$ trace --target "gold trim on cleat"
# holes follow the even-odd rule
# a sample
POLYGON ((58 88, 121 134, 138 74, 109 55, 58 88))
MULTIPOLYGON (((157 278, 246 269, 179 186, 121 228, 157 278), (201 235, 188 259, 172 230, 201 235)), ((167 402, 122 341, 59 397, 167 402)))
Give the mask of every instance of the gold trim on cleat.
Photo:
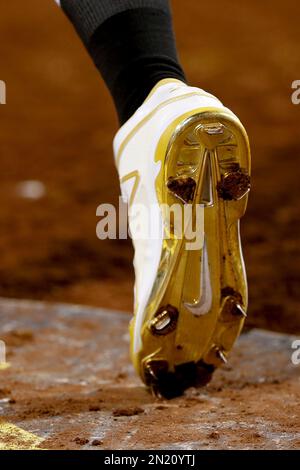
POLYGON ((134 199, 139 185, 140 179, 140 175, 138 171, 136 170, 137 171, 132 171, 132 172, 120 178, 120 183, 123 183, 133 178, 135 178, 134 184, 133 185, 132 191, 130 195, 129 202, 129 208, 132 204, 134 199))

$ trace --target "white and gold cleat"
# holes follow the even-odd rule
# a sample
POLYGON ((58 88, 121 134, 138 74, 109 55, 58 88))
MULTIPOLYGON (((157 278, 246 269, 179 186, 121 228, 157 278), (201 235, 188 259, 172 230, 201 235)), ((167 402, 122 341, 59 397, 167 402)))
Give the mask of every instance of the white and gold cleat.
POLYGON ((169 398, 179 395, 188 387, 208 383, 214 369, 227 361, 228 355, 243 326, 247 308, 247 283, 240 242, 239 222, 246 210, 250 181, 250 150, 246 132, 238 118, 215 97, 198 88, 191 87, 177 80, 167 79, 159 82, 139 109, 119 130, 114 140, 115 159, 120 178, 122 195, 129 205, 129 224, 135 250, 134 264, 136 281, 134 317, 131 323, 131 356, 137 372, 154 393, 169 398), (174 230, 174 221, 168 209, 175 205, 191 209, 187 225, 202 233, 202 243, 191 249, 190 239, 174 230), (150 224, 142 208, 148 208, 150 213, 151 236, 141 237, 140 228, 150 224), (201 224, 196 220, 197 206, 202 210, 201 224))

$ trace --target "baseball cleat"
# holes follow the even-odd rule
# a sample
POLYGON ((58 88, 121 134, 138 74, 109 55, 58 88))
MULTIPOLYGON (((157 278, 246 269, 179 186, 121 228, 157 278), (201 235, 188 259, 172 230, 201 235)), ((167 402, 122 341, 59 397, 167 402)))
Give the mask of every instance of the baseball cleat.
POLYGON ((170 398, 182 394, 186 388, 207 383, 217 367, 227 362, 228 355, 243 326, 247 309, 247 283, 240 242, 239 221, 245 213, 250 185, 250 153, 247 135, 239 119, 216 98, 200 89, 188 86, 178 80, 168 79, 159 82, 139 109, 119 130, 114 140, 115 159, 120 178, 122 195, 129 207, 129 225, 135 251, 134 261, 135 275, 135 297, 134 316, 130 326, 131 340, 131 355, 135 368, 144 382, 155 394, 170 398), (185 214, 182 233, 174 229, 175 221, 172 211, 175 204, 185 214), (141 227, 150 229, 151 235, 141 236, 141 227), (191 244, 191 232, 201 240, 191 244))

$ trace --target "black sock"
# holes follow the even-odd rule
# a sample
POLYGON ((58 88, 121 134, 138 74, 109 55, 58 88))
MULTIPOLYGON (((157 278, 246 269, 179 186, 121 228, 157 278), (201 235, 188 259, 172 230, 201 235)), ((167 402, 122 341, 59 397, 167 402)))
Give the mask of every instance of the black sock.
POLYGON ((103 0, 62 0, 62 7, 73 23, 110 91, 115 103, 121 125, 132 115, 141 104, 158 81, 164 78, 174 78, 185 81, 184 73, 178 61, 173 31, 171 14, 168 0, 117 0, 113 1, 103 0))

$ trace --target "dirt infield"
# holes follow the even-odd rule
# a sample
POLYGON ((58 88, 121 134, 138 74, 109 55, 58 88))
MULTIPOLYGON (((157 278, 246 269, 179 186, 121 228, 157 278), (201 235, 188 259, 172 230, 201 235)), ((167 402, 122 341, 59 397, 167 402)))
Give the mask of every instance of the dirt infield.
MULTIPOLYGON (((95 238, 96 208, 101 202, 116 202, 119 191, 116 173, 113 165, 111 143, 117 124, 110 97, 73 30, 53 1, 26 0, 26 16, 16 13, 22 11, 23 1, 17 0, 6 4, 0 16, 1 79, 7 82, 7 105, 0 106, 1 204, 0 208, 1 234, 0 296, 56 300, 131 310, 133 277, 131 265, 132 250, 129 242, 119 241, 101 242, 95 238), (28 180, 39 180, 43 185, 44 195, 34 200, 24 197, 24 186, 19 184, 28 180)), ((299 298, 300 258, 299 230, 300 226, 299 143, 300 106, 291 104, 291 82, 300 78, 298 0, 288 2, 255 0, 230 2, 230 7, 220 0, 214 1, 213 6, 208 2, 173 0, 173 4, 179 52, 190 82, 216 94, 238 114, 248 129, 252 144, 253 160, 253 187, 248 214, 242 225, 250 288, 250 307, 248 324, 293 333, 300 332, 299 298)))
POLYGON ((0 399, 0 449, 30 449, 34 448, 53 449, 175 449, 179 450, 214 449, 300 449, 299 386, 299 366, 293 365, 291 359, 293 337, 259 330, 254 330, 242 336, 228 364, 215 374, 212 382, 205 388, 188 390, 184 397, 168 401, 153 398, 142 385, 129 364, 128 351, 128 328, 126 315, 115 312, 82 307, 1 300, 0 305, 0 327, 7 345, 9 367, 1 372, 0 399))

